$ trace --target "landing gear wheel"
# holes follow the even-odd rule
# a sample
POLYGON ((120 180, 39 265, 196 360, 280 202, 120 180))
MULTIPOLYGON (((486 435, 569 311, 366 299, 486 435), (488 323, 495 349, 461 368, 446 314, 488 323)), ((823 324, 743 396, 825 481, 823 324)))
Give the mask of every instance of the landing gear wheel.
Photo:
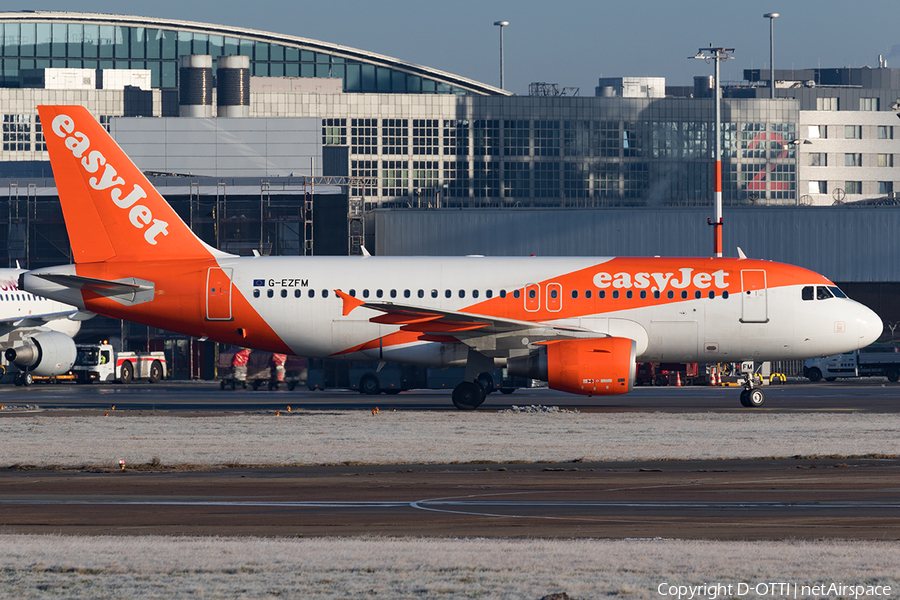
POLYGON ((466 381, 457 385, 454 389, 452 395, 453 404, 460 410, 475 410, 485 401, 485 393, 480 384, 474 382, 466 381))
POLYGON ((360 388, 360 392, 369 395, 375 395, 379 394, 381 390, 379 381, 377 376, 367 372, 360 380, 359 386, 360 388))
POLYGON ((132 382, 134 378, 134 369, 131 362, 125 361, 122 366, 120 379, 122 384, 128 384, 132 382))
POLYGON ((765 402, 765 394, 761 389, 757 388, 752 389, 747 391, 747 407, 757 408, 762 406, 765 402))
POLYGON ((476 379, 476 383, 480 385, 484 391, 486 395, 491 393, 495 390, 493 378, 490 373, 484 372, 479 375, 476 379))
POLYGON ((151 364, 148 378, 150 383, 158 383, 163 377, 163 371, 161 363, 159 361, 155 361, 151 364))
POLYGON ((741 405, 745 407, 750 407, 748 400, 749 390, 745 389, 741 391, 740 398, 741 405))

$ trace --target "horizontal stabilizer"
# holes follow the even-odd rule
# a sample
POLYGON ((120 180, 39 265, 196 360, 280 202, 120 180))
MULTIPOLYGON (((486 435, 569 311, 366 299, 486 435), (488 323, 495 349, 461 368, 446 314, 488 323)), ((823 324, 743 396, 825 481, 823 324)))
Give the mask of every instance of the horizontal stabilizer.
POLYGON ((155 293, 155 286, 153 282, 131 278, 119 280, 106 280, 75 275, 58 273, 35 273, 36 276, 67 288, 91 292, 101 296, 106 297, 126 305, 132 305, 152 301, 155 293))

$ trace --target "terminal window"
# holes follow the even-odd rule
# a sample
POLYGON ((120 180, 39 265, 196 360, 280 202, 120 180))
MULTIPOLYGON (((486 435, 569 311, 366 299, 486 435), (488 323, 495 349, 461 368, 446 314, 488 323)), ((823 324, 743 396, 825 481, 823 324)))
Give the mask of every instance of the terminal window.
POLYGON ((473 139, 474 154, 477 156, 495 156, 499 155, 500 135, 499 120, 474 120, 473 139))
POLYGON ((3 151, 31 151, 31 125, 32 115, 8 114, 4 114, 3 119, 3 151))
POLYGON ((509 156, 530 156, 530 151, 529 137, 530 133, 529 121, 525 120, 521 121, 507 120, 504 123, 504 155, 509 156))
POLYGON ((443 120, 443 155, 453 155, 468 156, 469 150, 469 120, 443 120))
POLYGON ((393 155, 408 155, 408 138, 409 134, 408 119, 382 119, 382 154, 393 155))
POLYGON ((378 154, 378 140, 377 135, 379 119, 351 119, 351 153, 361 155, 378 154))
POLYGON ((474 162, 473 177, 473 188, 475 197, 494 198, 500 196, 500 179, 499 162, 484 160, 479 160, 474 162))
POLYGON ((413 119, 413 154, 418 155, 439 155, 439 132, 437 119, 413 119))

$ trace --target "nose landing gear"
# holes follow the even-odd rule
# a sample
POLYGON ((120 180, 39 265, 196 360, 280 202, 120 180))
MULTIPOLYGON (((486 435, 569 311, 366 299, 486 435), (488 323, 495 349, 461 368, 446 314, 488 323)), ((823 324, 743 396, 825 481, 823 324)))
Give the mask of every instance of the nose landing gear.
POLYGON ((765 395, 761 387, 761 380, 757 380, 755 366, 752 361, 748 361, 741 364, 741 372, 744 378, 742 384, 745 389, 741 392, 740 399, 742 406, 750 408, 757 408, 762 406, 765 402, 765 395))

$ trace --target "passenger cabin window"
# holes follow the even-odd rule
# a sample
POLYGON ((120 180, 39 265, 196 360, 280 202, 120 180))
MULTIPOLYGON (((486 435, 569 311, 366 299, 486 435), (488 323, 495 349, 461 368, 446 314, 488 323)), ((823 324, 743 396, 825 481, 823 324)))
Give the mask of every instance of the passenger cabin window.
POLYGON ((395 289, 391 289, 393 290, 390 290, 390 297, 392 298, 396 298, 397 296, 397 292, 395 289))
POLYGON ((438 296, 438 291, 437 289, 433 289, 431 292, 431 297, 433 298, 437 298, 438 296))
POLYGON ((369 296, 369 291, 368 289, 364 289, 362 293, 362 294, 364 298, 368 298, 369 296))
POLYGON ((816 292, 817 300, 822 300, 829 299, 834 297, 833 293, 830 291, 828 287, 824 286, 816 286, 816 292))
POLYGON ((479 291, 477 290, 473 290, 472 293, 472 297, 474 298, 478 298, 479 296, 479 291))
POLYGON ((269 289, 268 291, 267 289, 267 297, 272 298, 274 295, 274 291, 273 289, 269 289))
POLYGON ((308 297, 310 298, 314 298, 315 296, 315 291, 311 289, 308 292, 308 297))
POLYGON ((446 289, 444 294, 446 298, 451 298, 452 294, 451 290, 447 289, 446 289))
POLYGON ((500 290, 499 293, 500 298, 505 298, 507 294, 506 291, 507 290, 500 290))
POLYGON ((294 293, 295 298, 300 298, 302 294, 301 290, 295 288, 294 293))
POLYGON ((404 290, 404 298, 410 298, 411 296, 411 292, 409 289, 405 289, 407 290, 404 290))
POLYGON ((282 298, 286 298, 288 294, 287 291, 287 289, 282 289, 280 294, 282 298))
POLYGON ((489 299, 493 297, 493 291, 490 289, 489 289, 485 291, 486 298, 490 298, 489 299))
POLYGON ((520 298, 520 292, 518 289, 513 292, 513 297, 517 299, 520 298))
POLYGON ((577 299, 578 297, 578 292, 577 290, 573 290, 572 289, 571 296, 573 299, 577 299))
POLYGON ((327 298, 329 294, 328 290, 327 289, 323 289, 325 290, 322 290, 322 294, 321 294, 323 298, 327 298))
POLYGON ((259 298, 260 296, 260 290, 258 289, 254 289, 253 292, 253 297, 255 298, 259 298))
POLYGON ((465 298, 465 294, 466 296, 465 290, 460 289, 458 292, 459 298, 465 298))
POLYGON ((585 297, 586 299, 590 299, 592 297, 592 293, 590 290, 586 290, 585 293, 585 297))
POLYGON ((814 300, 814 286, 806 286, 802 288, 801 296, 803 301, 809 301, 814 300))

